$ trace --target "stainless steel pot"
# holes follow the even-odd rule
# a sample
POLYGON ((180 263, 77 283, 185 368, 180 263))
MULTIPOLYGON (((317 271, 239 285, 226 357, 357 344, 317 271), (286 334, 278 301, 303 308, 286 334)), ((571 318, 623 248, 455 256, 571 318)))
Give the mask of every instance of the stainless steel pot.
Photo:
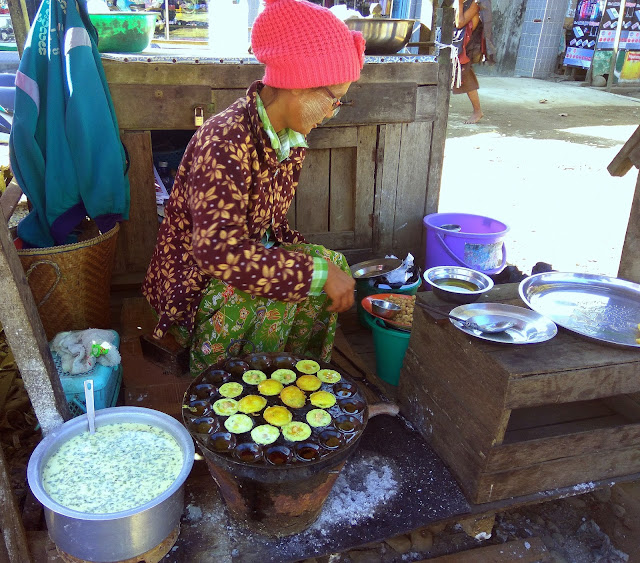
POLYGON ((182 451, 184 459, 182 468, 177 478, 167 491, 145 504, 129 510, 110 514, 88 514, 69 509, 57 503, 47 494, 42 485, 42 472, 46 463, 62 444, 88 429, 86 415, 74 418, 49 434, 35 449, 28 463, 27 476, 29 485, 35 496, 43 504, 49 535, 58 548, 72 556, 86 561, 107 562, 126 560, 142 554, 161 543, 178 526, 184 507, 184 483, 191 470, 194 459, 194 444, 188 431, 172 417, 155 410, 136 407, 115 407, 96 411, 96 426, 118 423, 142 423, 160 428, 170 433, 177 441, 182 451))

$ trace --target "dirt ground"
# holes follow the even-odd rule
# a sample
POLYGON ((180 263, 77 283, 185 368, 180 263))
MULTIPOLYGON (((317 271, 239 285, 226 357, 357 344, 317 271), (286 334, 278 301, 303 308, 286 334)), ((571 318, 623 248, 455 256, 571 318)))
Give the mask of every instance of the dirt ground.
MULTIPOLYGON (((622 178, 612 178, 605 169, 640 123, 640 90, 622 95, 582 86, 575 82, 480 76, 480 95, 485 117, 476 125, 463 124, 472 111, 466 95, 452 96, 439 211, 476 213, 499 219, 511 227, 506 240, 509 263, 529 274, 535 262, 544 261, 559 270, 616 275, 638 172, 635 168, 622 178)), ((492 529, 490 521, 487 525, 492 538, 483 540, 470 538, 459 524, 431 530, 433 542, 430 551, 412 555, 411 550, 395 560, 413 561, 451 551, 533 537, 541 538, 548 551, 544 560, 560 563, 640 562, 640 483, 628 483, 602 489, 574 497, 532 505, 499 514, 492 529)))
POLYGON ((558 82, 519 78, 480 76, 480 95, 485 117, 476 125, 465 125, 463 120, 471 114, 471 106, 466 95, 452 96, 439 212, 466 212, 489 216, 504 222, 511 227, 506 240, 508 261, 528 274, 536 261, 551 263, 554 269, 616 275, 637 175, 635 170, 620 178, 611 177, 605 169, 640 122, 640 100, 583 86, 576 82, 558 82))
MULTIPOLYGON (((509 262, 528 274, 537 261, 549 262, 555 269, 616 275, 637 174, 635 168, 622 178, 612 178, 605 169, 640 122, 640 99, 582 87, 577 83, 480 76, 481 96, 485 118, 476 126, 462 123, 470 113, 470 105, 465 95, 452 97, 440 206, 440 210, 475 213, 500 219, 511 227, 507 240, 509 262)), ((586 483, 582 495, 508 510, 480 523, 462 522, 429 528, 345 553, 319 558, 315 563, 361 563, 418 561, 450 553, 518 541, 527 548, 537 539, 546 552, 538 560, 559 563, 612 563, 640 561, 640 483, 627 483, 596 490, 586 483)), ((508 561, 512 559, 484 557, 479 552, 466 561, 508 561)))
MULTIPOLYGON (((481 101, 485 117, 475 126, 463 123, 472 111, 466 95, 452 96, 439 211, 475 213, 501 220, 511 227, 506 239, 508 263, 528 274, 536 262, 547 262, 557 270, 616 275, 638 174, 635 168, 622 178, 612 178, 605 169, 640 123, 640 90, 623 95, 581 86, 578 82, 483 76, 479 73, 481 101)), ((556 563, 603 563, 640 562, 640 483, 627 483, 596 490, 588 482, 582 489, 586 494, 508 510, 478 523, 467 521, 428 528, 381 543, 318 560, 324 563, 361 563, 418 561, 458 552, 453 561, 475 562, 523 560, 523 556, 496 556, 496 551, 484 556, 488 546, 523 540, 527 551, 535 538, 542 540, 543 554, 531 554, 527 561, 548 561, 556 563)))
MULTIPOLYGON (((439 211, 476 213, 499 219, 511 227, 506 239, 508 263, 528 274, 536 262, 545 261, 558 270, 616 275, 638 172, 634 168, 624 178, 612 178, 605 169, 640 123, 640 90, 620 95, 558 79, 548 80, 480 76, 480 95, 485 117, 476 125, 463 124, 472 111, 466 95, 452 96, 439 211)), ((519 507, 476 522, 470 519, 421 530, 347 552, 312 560, 307 563, 363 563, 419 561, 454 554, 446 563, 483 563, 522 560, 561 563, 605 563, 640 562, 640 482, 612 485, 595 490, 592 482, 577 486, 577 496, 519 507), (506 556, 506 547, 520 541, 525 551, 506 556)))

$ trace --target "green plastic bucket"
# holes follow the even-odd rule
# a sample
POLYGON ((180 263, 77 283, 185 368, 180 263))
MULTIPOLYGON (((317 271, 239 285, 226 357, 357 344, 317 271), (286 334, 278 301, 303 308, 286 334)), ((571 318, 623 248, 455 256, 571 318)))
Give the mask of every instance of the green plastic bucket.
POLYGON ((89 17, 98 34, 98 50, 101 54, 105 52, 120 53, 133 53, 140 52, 147 48, 151 42, 155 29, 155 22, 158 12, 111 12, 102 14, 90 14, 89 17))
POLYGON ((365 324, 371 328, 373 334, 376 362, 376 373, 382 380, 394 386, 398 385, 400 373, 405 355, 408 347, 410 337, 410 333, 384 327, 379 319, 377 319, 365 311, 365 324))
POLYGON ((362 300, 366 297, 377 294, 393 294, 416 295, 422 284, 422 278, 420 275, 417 281, 411 284, 405 285, 397 289, 387 288, 382 288, 372 285, 370 279, 360 279, 356 280, 356 292, 357 312, 359 321, 362 326, 369 326, 366 322, 366 317, 371 317, 362 306, 362 300))

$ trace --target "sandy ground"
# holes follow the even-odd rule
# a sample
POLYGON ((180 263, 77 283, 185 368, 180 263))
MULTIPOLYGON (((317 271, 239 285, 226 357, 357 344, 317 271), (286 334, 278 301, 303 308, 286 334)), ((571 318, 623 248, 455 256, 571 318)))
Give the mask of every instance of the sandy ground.
MULTIPOLYGON (((640 123, 640 92, 621 95, 581 86, 577 83, 480 76, 480 95, 485 117, 476 125, 463 124, 472 111, 466 95, 452 96, 439 211, 476 213, 499 219, 511 227, 506 239, 509 262, 528 274, 537 261, 549 262, 558 270, 616 275, 638 172, 634 168, 623 178, 611 177, 606 168, 640 123)), ((490 542, 532 537, 542 538, 549 552, 549 561, 570 563, 640 561, 640 526, 637 518, 640 508, 640 483, 631 483, 572 498, 543 503, 503 513, 497 517, 490 542)), ((433 536, 449 546, 456 535, 455 527, 433 536)))
POLYGON ((638 172, 632 170, 623 178, 611 177, 606 168, 640 122, 640 99, 580 86, 577 82, 556 82, 531 79, 479 76, 481 101, 485 116, 477 125, 466 125, 463 120, 471 114, 471 106, 466 95, 452 95, 439 212, 464 212, 485 215, 505 222, 511 228, 506 238, 508 262, 528 274, 536 262, 545 261, 558 270, 616 275, 638 172))

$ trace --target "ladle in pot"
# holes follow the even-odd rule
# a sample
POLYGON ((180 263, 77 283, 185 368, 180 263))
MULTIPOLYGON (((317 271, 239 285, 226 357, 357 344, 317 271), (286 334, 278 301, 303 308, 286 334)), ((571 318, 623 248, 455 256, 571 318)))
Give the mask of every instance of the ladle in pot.
POLYGON ((87 415, 90 435, 95 433, 95 416, 94 395, 94 391, 93 380, 85 380, 84 383, 85 399, 87 410, 87 415))
POLYGON ((463 319, 429 306, 422 303, 416 302, 417 305, 424 309, 450 318, 462 324, 465 328, 490 334, 503 332, 515 326, 516 322, 502 315, 476 315, 472 318, 476 320, 463 319))

